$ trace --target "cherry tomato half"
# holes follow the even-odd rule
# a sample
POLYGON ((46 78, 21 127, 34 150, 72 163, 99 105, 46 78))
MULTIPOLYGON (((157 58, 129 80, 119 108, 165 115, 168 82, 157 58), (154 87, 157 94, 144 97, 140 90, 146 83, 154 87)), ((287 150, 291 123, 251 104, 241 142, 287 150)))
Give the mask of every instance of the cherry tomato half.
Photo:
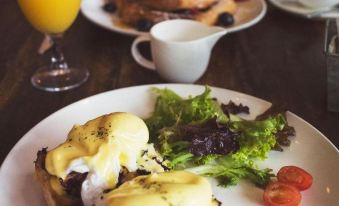
POLYGON ((271 182, 266 188, 263 197, 264 202, 266 206, 298 206, 301 200, 301 195, 299 190, 293 186, 291 185, 279 182, 271 182))
POLYGON ((277 175, 278 181, 280 182, 289 184, 294 186, 300 190, 301 191, 308 189, 312 184, 313 180, 313 178, 309 173, 302 169, 298 167, 294 166, 285 166, 280 169, 277 175))

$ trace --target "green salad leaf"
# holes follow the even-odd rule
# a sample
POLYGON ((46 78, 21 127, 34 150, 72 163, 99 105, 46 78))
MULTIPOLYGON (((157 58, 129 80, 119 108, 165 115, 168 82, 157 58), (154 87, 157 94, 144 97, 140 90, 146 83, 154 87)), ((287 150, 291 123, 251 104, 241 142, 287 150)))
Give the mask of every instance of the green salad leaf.
POLYGON ((264 120, 258 121, 248 121, 244 120, 236 121, 232 121, 231 126, 232 130, 241 132, 239 140, 240 146, 240 150, 234 155, 237 159, 246 158, 257 158, 262 160, 266 159, 269 152, 276 143, 276 138, 275 136, 277 132, 282 130, 286 126, 287 122, 282 114, 277 114, 276 116, 270 117, 264 120))
POLYGON ((211 91, 210 88, 206 87, 204 92, 197 96, 184 99, 172 91, 166 88, 164 89, 154 88, 152 89, 153 93, 157 95, 157 99, 156 101, 155 108, 151 117, 145 120, 145 121, 148 126, 150 131, 151 137, 158 133, 160 129, 181 124, 196 123, 203 122, 212 118, 216 118, 220 122, 227 122, 228 118, 223 112, 218 103, 213 99, 210 96, 211 91))
POLYGON ((268 154, 277 143, 276 138, 276 134, 287 126, 287 122, 285 116, 280 113, 262 120, 245 120, 233 114, 225 114, 216 99, 210 97, 211 91, 209 87, 206 87, 204 92, 197 96, 184 99, 169 89, 160 89, 154 88, 153 91, 157 96, 154 112, 151 117, 145 120, 150 130, 151 140, 156 146, 166 160, 169 168, 175 170, 180 170, 184 169, 200 175, 212 177, 216 178, 221 186, 225 187, 238 184, 240 180, 246 179, 261 187, 267 184, 273 176, 272 170, 268 168, 260 169, 254 161, 267 159, 268 154), (228 135, 237 140, 233 147, 238 148, 225 155, 221 152, 199 155, 192 152, 191 148, 197 145, 201 146, 201 144, 194 144, 194 141, 201 141, 201 131, 205 132, 207 140, 210 138, 215 142, 215 138, 228 138, 228 135), (202 123, 207 122, 212 120, 217 122, 217 128, 208 133, 205 128, 202 130, 195 130, 200 134, 189 133, 188 137, 183 138, 182 129, 186 126, 194 126, 193 129, 197 127, 202 123), (218 130, 219 126, 228 128, 222 131, 218 130))
POLYGON ((186 168, 186 170, 200 175, 206 176, 213 177, 217 179, 219 183, 219 185, 225 187, 238 184, 241 179, 248 179, 256 185, 260 187, 264 187, 270 180, 270 178, 274 176, 271 169, 266 168, 261 170, 255 165, 253 161, 249 160, 250 161, 240 161, 232 157, 234 156, 222 156, 224 157, 219 157, 210 162, 203 164, 195 166, 197 167, 186 168))

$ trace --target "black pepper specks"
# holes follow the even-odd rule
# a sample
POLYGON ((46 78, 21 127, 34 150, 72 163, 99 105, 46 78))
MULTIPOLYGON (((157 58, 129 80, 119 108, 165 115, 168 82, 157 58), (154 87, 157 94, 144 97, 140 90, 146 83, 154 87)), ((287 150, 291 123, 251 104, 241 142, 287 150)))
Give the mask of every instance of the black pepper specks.
POLYGON ((108 135, 108 130, 104 127, 99 127, 96 134, 96 137, 101 138, 103 138, 108 135))

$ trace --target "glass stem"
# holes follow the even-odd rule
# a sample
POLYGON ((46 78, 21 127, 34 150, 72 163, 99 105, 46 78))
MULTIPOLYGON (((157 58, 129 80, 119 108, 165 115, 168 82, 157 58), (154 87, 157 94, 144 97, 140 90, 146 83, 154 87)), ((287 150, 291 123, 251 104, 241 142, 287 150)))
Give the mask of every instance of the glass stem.
POLYGON ((50 37, 53 44, 51 50, 52 50, 51 63, 50 67, 53 69, 68 69, 68 65, 65 59, 60 47, 60 43, 62 36, 63 35, 51 35, 50 37))

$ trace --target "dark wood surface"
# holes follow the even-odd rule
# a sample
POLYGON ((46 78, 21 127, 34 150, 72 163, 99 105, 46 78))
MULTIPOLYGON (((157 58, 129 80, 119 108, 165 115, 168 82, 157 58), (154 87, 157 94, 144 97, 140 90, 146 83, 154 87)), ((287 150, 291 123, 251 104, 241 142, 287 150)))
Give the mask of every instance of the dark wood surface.
MULTIPOLYGON (((64 93, 51 93, 40 91, 32 87, 30 83, 30 77, 38 66, 48 62, 47 56, 38 56, 37 51, 43 36, 32 28, 25 20, 14 0, 1 0, 0 15, 0 138, 0 162, 2 162, 15 143, 31 128, 48 115, 63 107, 80 99, 105 91, 130 86, 165 82, 154 73, 143 69, 135 63, 130 54, 130 48, 133 38, 108 31, 98 27, 90 22, 80 15, 73 26, 66 34, 63 41, 63 50, 70 64, 88 68, 91 73, 89 81, 79 88, 64 93)), ((287 14, 270 6, 266 17, 256 25, 246 30, 225 36, 218 42, 213 51, 210 64, 207 73, 196 83, 226 88, 253 95, 278 104, 286 105, 289 110, 295 113, 313 125, 323 133, 338 147, 339 143, 339 113, 328 112, 326 108, 326 60, 323 53, 324 31, 325 25, 323 21, 312 21, 287 14)))

